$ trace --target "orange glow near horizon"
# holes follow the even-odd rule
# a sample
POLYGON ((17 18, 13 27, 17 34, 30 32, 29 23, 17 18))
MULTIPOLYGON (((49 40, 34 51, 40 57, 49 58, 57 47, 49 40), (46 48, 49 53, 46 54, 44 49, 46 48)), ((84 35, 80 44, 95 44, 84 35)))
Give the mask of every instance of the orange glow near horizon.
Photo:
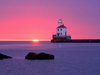
POLYGON ((31 41, 35 42, 39 42, 39 40, 37 39, 35 39, 31 41))

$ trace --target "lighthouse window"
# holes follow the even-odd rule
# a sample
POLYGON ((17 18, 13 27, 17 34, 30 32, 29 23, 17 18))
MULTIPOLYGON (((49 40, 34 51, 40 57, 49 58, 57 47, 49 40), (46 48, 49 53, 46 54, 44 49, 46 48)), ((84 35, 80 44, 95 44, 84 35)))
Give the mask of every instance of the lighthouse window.
POLYGON ((60 29, 61 31, 63 30, 61 29, 60 29))
POLYGON ((62 33, 61 34, 62 36, 62 33))
POLYGON ((59 29, 58 30, 59 32, 59 29))

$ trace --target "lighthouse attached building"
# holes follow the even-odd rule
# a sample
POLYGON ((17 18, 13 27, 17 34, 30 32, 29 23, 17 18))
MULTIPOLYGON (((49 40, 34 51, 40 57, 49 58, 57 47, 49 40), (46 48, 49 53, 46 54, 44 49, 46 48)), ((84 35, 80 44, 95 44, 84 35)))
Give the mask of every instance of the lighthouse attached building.
POLYGON ((71 40, 71 36, 68 36, 67 31, 67 27, 65 27, 61 19, 59 19, 58 23, 58 27, 56 29, 56 35, 53 35, 53 39, 52 40, 53 42, 57 42, 62 41, 60 42, 71 40))

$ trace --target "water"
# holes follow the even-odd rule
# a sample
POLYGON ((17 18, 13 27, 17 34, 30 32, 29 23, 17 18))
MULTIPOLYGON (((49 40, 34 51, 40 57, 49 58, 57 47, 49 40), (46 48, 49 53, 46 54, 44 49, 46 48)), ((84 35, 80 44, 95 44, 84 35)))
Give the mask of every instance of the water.
POLYGON ((50 43, 49 41, 45 42, 39 42, 23 41, 15 42, 17 41, 10 42, 4 41, 0 41, 0 53, 2 53, 13 57, 13 59, 8 59, 0 60, 0 75, 100 75, 100 43, 50 43), (29 52, 34 52, 38 53, 43 52, 55 55, 55 59, 53 60, 30 60, 24 59, 25 57, 29 52))

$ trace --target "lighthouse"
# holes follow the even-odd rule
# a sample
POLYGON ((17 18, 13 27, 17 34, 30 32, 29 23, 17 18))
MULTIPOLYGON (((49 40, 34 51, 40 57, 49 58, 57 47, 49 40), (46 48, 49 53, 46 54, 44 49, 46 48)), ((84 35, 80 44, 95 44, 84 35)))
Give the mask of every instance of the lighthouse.
POLYGON ((61 19, 58 20, 58 25, 56 29, 56 35, 54 35, 52 36, 53 40, 52 38, 51 42, 63 42, 70 41, 71 40, 71 36, 68 36, 67 32, 68 34, 67 29, 67 27, 66 27, 61 19))
POLYGON ((68 35, 68 29, 64 24, 61 18, 60 20, 59 18, 58 23, 58 24, 55 30, 56 32, 56 34, 52 35, 52 38, 51 43, 64 43, 62 42, 67 43, 100 43, 100 39, 71 39, 71 36, 68 35))
POLYGON ((58 22, 58 27, 56 29, 56 36, 61 37, 66 37, 67 35, 67 27, 65 27, 61 19, 59 19, 58 22))

